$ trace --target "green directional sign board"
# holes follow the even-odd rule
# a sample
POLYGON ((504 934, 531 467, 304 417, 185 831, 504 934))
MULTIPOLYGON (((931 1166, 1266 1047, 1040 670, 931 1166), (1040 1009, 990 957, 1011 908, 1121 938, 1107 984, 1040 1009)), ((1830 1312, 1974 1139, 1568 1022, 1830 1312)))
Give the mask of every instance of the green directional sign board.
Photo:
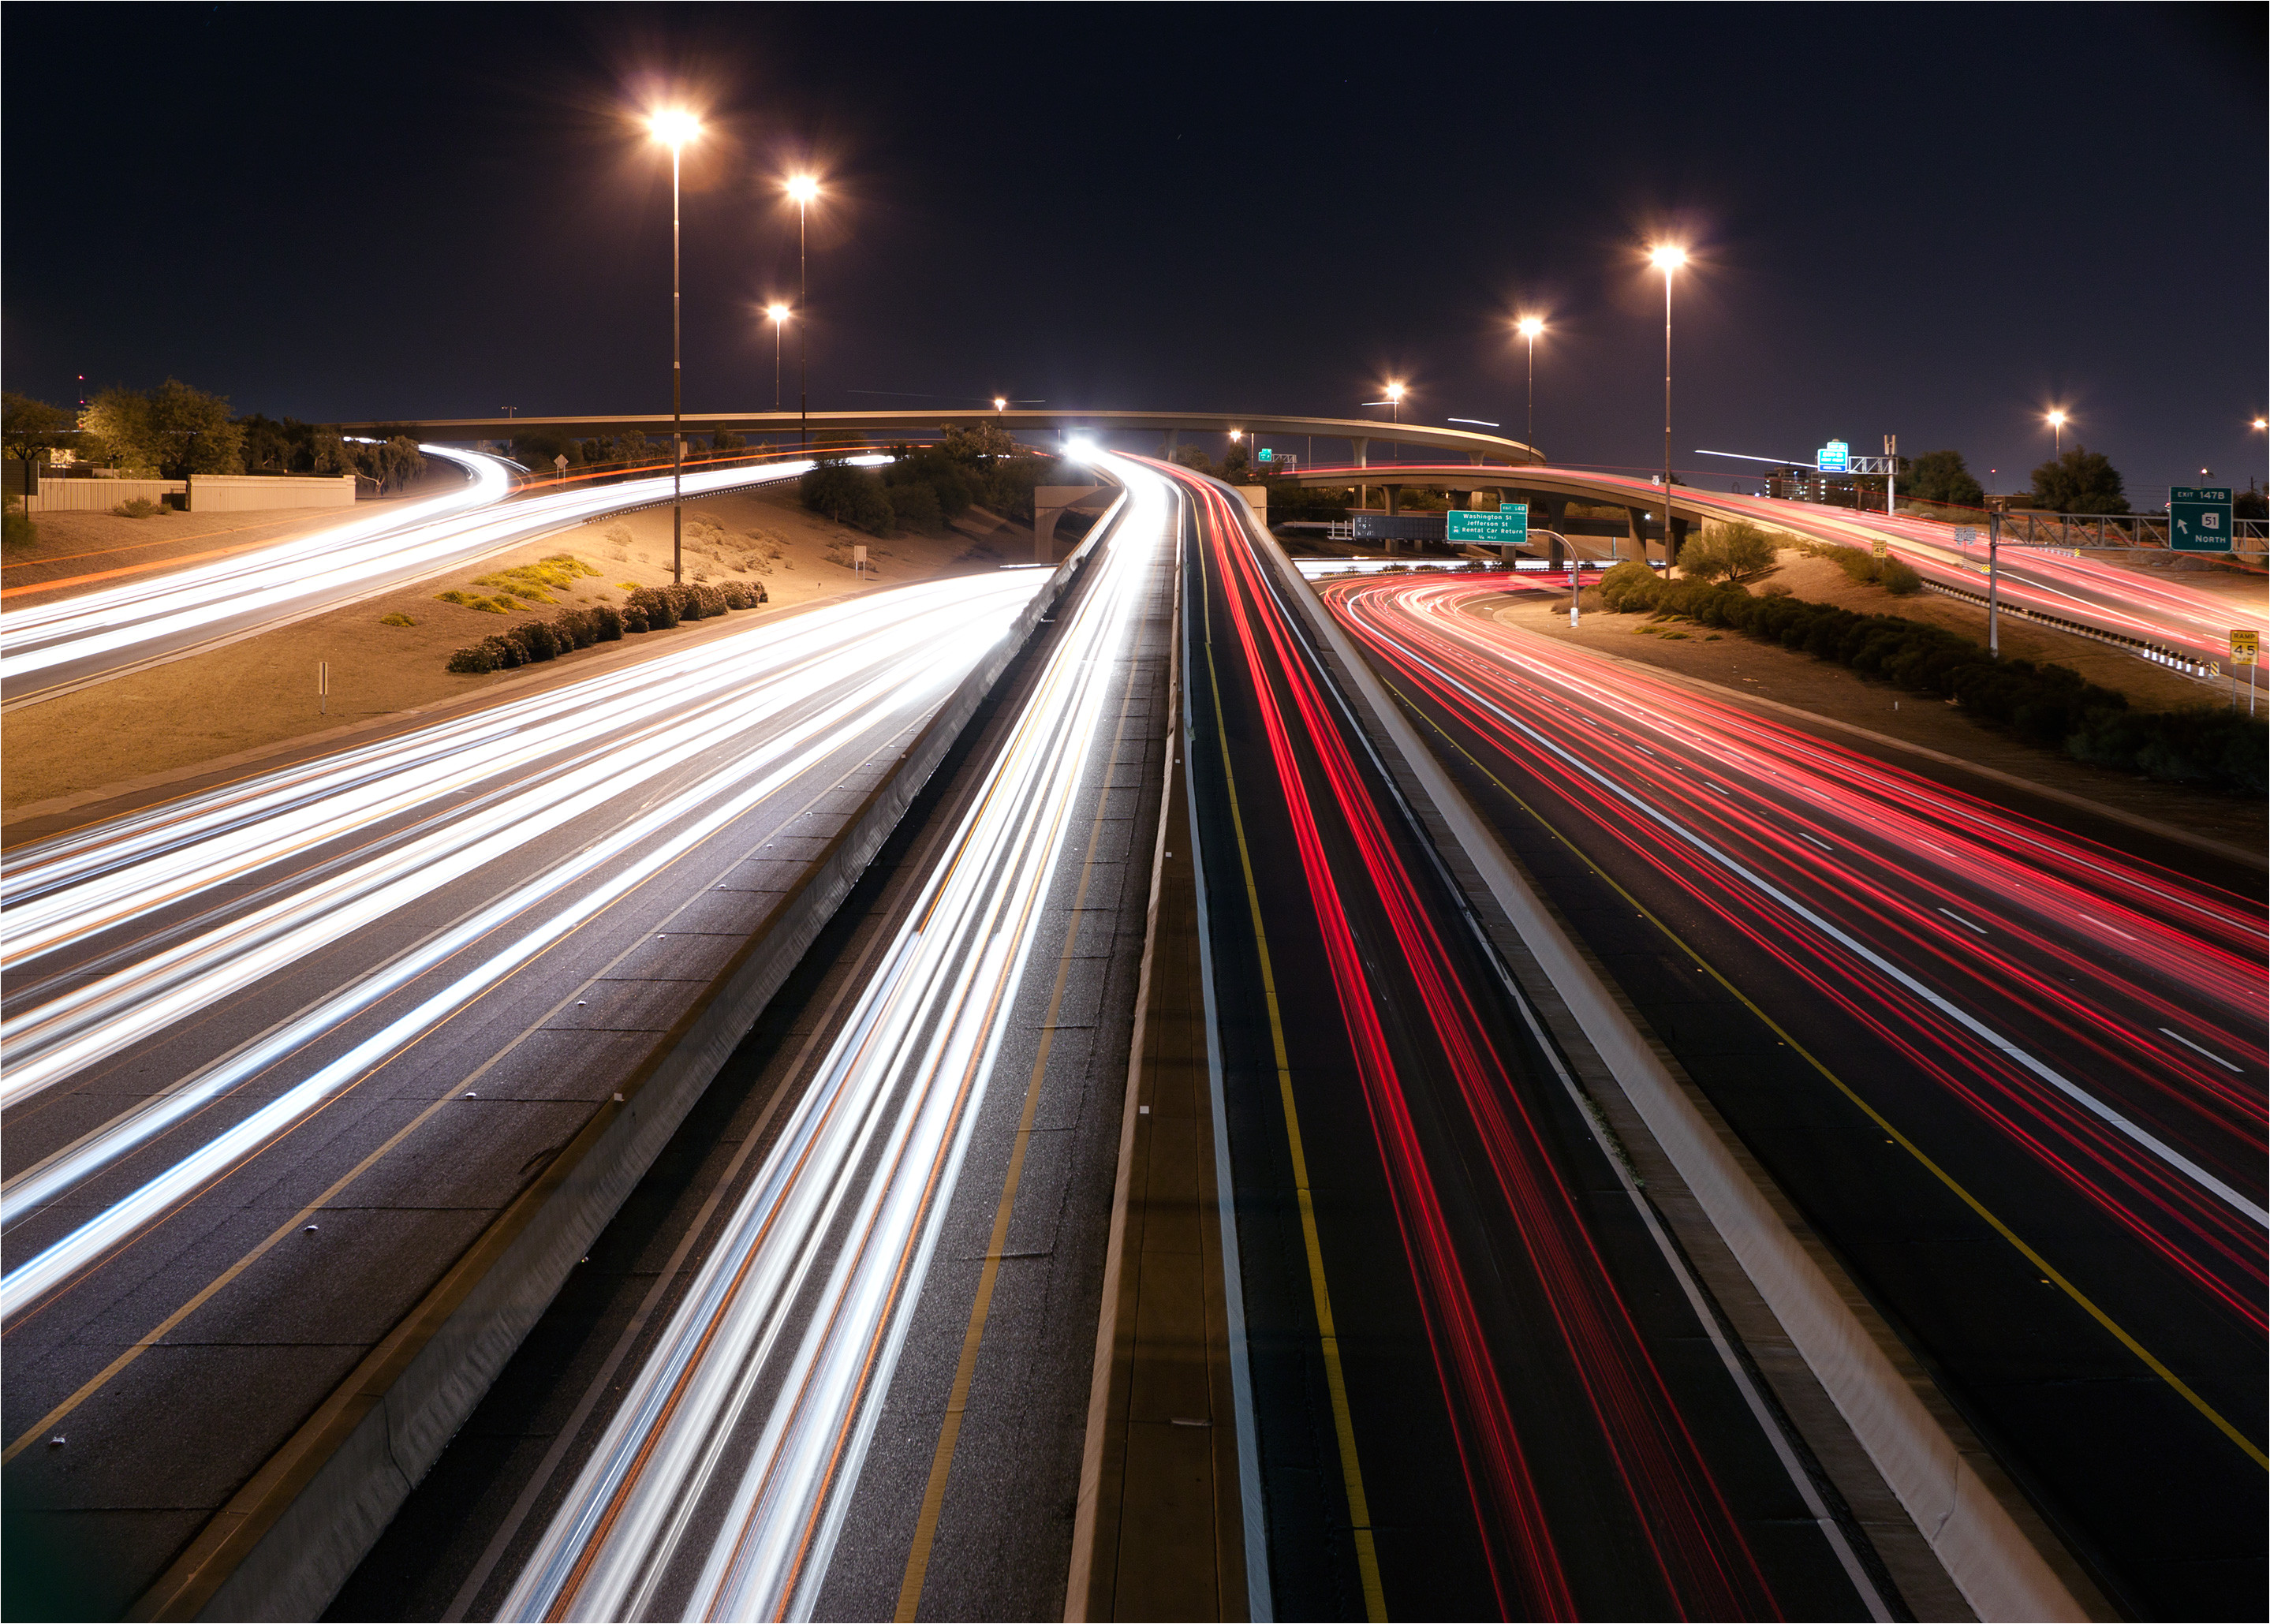
POLYGON ((2170 546, 2178 551, 2227 552, 2231 550, 2233 531, 2233 493, 2230 487, 2171 487, 2169 504, 2170 546))
POLYGON ((1447 542, 1480 545, 1524 545, 1527 539, 1527 506, 1513 505, 1495 511, 1453 509, 1445 514, 1447 542))

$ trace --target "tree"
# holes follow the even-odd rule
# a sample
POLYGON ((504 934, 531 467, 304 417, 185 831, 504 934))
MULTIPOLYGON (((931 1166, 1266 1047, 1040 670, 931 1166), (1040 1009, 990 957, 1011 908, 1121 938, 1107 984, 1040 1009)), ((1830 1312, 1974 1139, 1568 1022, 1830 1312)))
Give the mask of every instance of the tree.
POLYGON ((60 446, 75 426, 70 413, 51 404, 12 391, 0 393, 0 440, 4 440, 7 452, 26 463, 23 490, 30 490, 29 465, 39 460, 39 453, 60 446))
POLYGON ((2254 480, 2250 479, 2247 490, 2234 493, 2234 518, 2261 520, 2270 517, 2270 503, 2266 503, 2265 494, 2254 480))
POLYGON ((839 456, 823 455, 816 459, 816 466, 798 481, 802 505, 812 512, 827 515, 836 522, 866 530, 879 537, 892 533, 895 515, 881 479, 871 471, 849 465, 839 456))
POLYGON ((243 428, 230 419, 228 401, 168 377, 158 389, 145 393, 116 385, 98 394, 86 414, 86 427, 122 466, 132 471, 152 470, 165 478, 243 471, 243 428))
POLYGON ((1681 574, 1693 578, 1741 582, 1766 573, 1775 567, 1778 556, 1772 540, 1762 528, 1747 521, 1737 521, 1710 526, 1681 547, 1678 562, 1681 574))
POLYGON ((994 423, 979 423, 967 426, 956 424, 945 426, 942 449, 949 458, 966 464, 983 464, 1013 455, 1016 449, 1014 440, 994 423))
POLYGON ((1984 501, 1983 486, 1968 470, 1962 455, 1954 449, 1924 452, 1911 460, 1908 472, 1900 483, 1907 493, 1924 501, 1970 507, 1980 506, 1984 501))
POLYGON ((2090 452, 2077 442, 2073 449, 2036 468, 2032 474, 2034 505, 2055 512, 2078 514, 2111 514, 2129 511, 2120 474, 2103 454, 2090 452))
POLYGON ((382 490, 391 488, 398 489, 423 474, 427 468, 427 461, 415 441, 405 435, 397 435, 377 447, 366 449, 374 452, 373 461, 382 490))

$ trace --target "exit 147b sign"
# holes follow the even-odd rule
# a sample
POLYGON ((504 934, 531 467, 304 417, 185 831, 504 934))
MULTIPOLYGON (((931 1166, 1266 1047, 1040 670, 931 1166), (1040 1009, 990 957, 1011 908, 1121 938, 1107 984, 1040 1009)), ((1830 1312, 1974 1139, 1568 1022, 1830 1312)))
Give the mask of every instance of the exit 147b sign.
POLYGON ((2232 545, 2233 523, 2233 493, 2230 487, 2171 487, 2169 505, 2170 546, 2176 550, 2200 552, 2229 552, 2232 545))

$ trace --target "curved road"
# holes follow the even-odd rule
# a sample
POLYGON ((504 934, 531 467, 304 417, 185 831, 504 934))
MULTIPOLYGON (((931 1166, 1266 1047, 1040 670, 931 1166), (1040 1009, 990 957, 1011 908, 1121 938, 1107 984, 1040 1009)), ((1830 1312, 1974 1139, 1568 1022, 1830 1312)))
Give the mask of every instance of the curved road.
POLYGON ((2120 1603, 2140 1617, 2234 1617, 2259 1606, 2265 1553, 2266 1153, 2262 897, 2213 885, 1637 668, 1501 624, 1490 612, 1531 582, 1502 576, 1351 582, 1323 590, 1480 805, 1648 1013, 1666 1042, 2120 1603))

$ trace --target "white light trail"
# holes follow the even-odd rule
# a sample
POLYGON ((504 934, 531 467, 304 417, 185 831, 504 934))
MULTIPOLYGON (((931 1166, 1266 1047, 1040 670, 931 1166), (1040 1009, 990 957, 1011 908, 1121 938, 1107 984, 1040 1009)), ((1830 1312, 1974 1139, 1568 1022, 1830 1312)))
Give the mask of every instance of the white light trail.
MULTIPOLYGON (((501 504, 511 478, 501 460, 427 444, 421 450, 465 465, 474 483, 464 493, 330 528, 206 566, 0 616, 0 686, 12 699, 149 654, 181 651, 231 634, 313 612, 430 577, 595 515, 668 499, 672 482, 663 476, 543 494, 501 504)), ((686 499, 797 478, 814 465, 801 460, 783 464, 701 471, 684 476, 686 499)), ((869 466, 888 459, 863 456, 849 460, 869 466)))
POLYGON ((39 939, 48 948, 70 939, 79 892, 93 892, 85 916, 112 922, 139 886, 173 897, 214 886, 421 804, 429 814, 351 864, 12 1018, 6 1088, 12 1101, 50 1086, 533 842, 582 826, 626 793, 659 797, 591 842, 205 1068, 183 1078, 10 1181, 4 1202, 13 1222, 493 933, 513 938, 341 1058, 300 1081, 239 1127, 191 1149, 154 1179, 0 1279, 0 1316, 11 1316, 300 1120, 361 1074, 684 853, 851 744, 879 749, 937 704, 1021 610, 1044 577, 1005 572, 900 589, 746 632, 491 713, 370 750, 322 774, 341 787, 329 797, 301 772, 192 802, 185 820, 211 826, 210 840, 183 843, 163 819, 144 819, 122 841, 61 842, 54 857, 81 879, 37 898, 39 939), (263 819, 243 812, 278 797, 296 803, 290 815, 263 819), (325 806, 336 797, 342 816, 326 829, 325 806))
POLYGON ((1167 533, 1165 483, 1139 465, 1098 453, 1130 491, 1083 595, 1002 753, 774 1147, 504 1605, 502 1619, 647 1617, 665 1582, 699 1571, 684 1615, 708 1619, 810 1617, 864 1459, 988 1082, 1109 694, 1114 658, 1124 647, 1167 533), (764 1422, 746 1462, 727 1457, 743 1414, 761 1403, 764 1422))

